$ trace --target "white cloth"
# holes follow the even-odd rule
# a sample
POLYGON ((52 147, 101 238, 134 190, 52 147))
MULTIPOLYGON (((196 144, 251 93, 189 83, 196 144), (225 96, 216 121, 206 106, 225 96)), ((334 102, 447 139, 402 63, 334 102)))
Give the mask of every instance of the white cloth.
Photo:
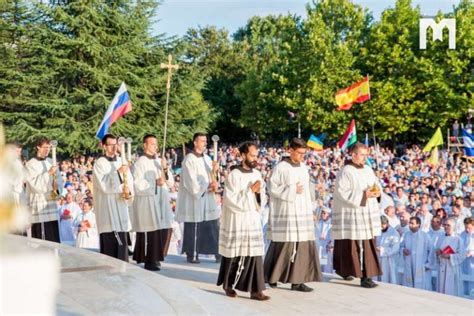
POLYGON ((269 180, 270 209, 269 218, 269 239, 276 242, 300 242, 304 241, 315 240, 314 231, 314 224, 308 167, 302 163, 297 166, 289 162, 288 157, 276 165, 269 180), (301 194, 296 194, 297 183, 303 186, 303 190, 301 194))
MULTIPOLYGON (((118 169, 122 166, 121 158, 117 157, 115 161, 110 161, 105 157, 100 157, 95 163, 93 169, 94 202, 95 206, 98 233, 117 232, 123 232, 130 231, 131 226, 128 207, 128 203, 132 203, 131 199, 127 201, 122 198, 123 187, 122 180, 123 175, 119 175, 118 169)), ((133 177, 129 170, 127 173, 128 186, 133 198, 134 194, 133 177)))
POLYGON ((262 208, 258 203, 256 195, 251 189, 252 184, 259 180, 261 184, 260 199, 263 205, 265 204, 265 189, 263 180, 260 172, 254 169, 250 171, 239 167, 233 169, 226 178, 219 236, 219 254, 228 258, 248 256, 264 256, 264 246, 260 212, 262 208))
POLYGON ((212 161, 207 155, 198 155, 191 151, 185 158, 182 163, 181 181, 178 192, 178 197, 176 207, 176 220, 179 222, 197 222, 216 220, 220 215, 215 196, 215 193, 207 191, 211 181, 212 161))
POLYGON ((376 198, 370 198, 365 202, 365 206, 361 206, 364 195, 364 191, 376 184, 382 192, 379 182, 372 169, 366 165, 362 168, 357 168, 349 163, 341 169, 336 178, 336 186, 334 194, 334 202, 332 220, 332 237, 336 240, 348 239, 353 240, 366 240, 371 239, 381 234, 381 227, 379 205, 376 198))
POLYGON ((87 212, 82 212, 76 217, 75 222, 75 228, 78 232, 75 246, 79 248, 95 249, 99 249, 99 239, 97 231, 96 217, 94 212, 91 210, 87 212), (78 231, 80 224, 85 221, 88 221, 91 227, 86 231, 80 232, 78 231))
POLYGON ((75 246, 76 234, 76 230, 74 225, 75 219, 82 211, 77 203, 73 202, 67 203, 62 205, 58 210, 59 216, 59 225, 60 241, 71 246, 75 246), (71 218, 67 219, 61 219, 61 215, 62 216, 67 209, 71 218))
POLYGON ((400 235, 394 228, 389 226, 386 232, 382 232, 381 236, 376 237, 376 244, 379 249, 379 259, 383 274, 380 277, 380 281, 393 284, 397 284, 397 263, 399 255, 400 243, 400 235))
POLYGON ((168 178, 162 187, 156 185, 156 180, 162 176, 162 169, 159 160, 142 156, 135 162, 133 174, 134 180, 135 197, 130 212, 133 231, 138 232, 149 232, 158 230, 171 228, 174 218, 171 207, 169 193, 169 187, 174 185, 174 179, 169 169, 168 172, 168 178))
POLYGON ((315 234, 317 241, 316 243, 317 247, 318 253, 321 263, 325 261, 327 262, 321 265, 322 272, 329 273, 333 273, 333 242, 331 236, 331 230, 332 226, 331 219, 324 221, 321 219, 316 223, 315 228, 315 234))
POLYGON ((438 292, 456 296, 462 295, 461 264, 465 257, 465 251, 463 242, 459 236, 454 235, 452 236, 444 236, 440 242, 440 249, 442 250, 449 246, 453 249, 455 253, 450 255, 449 259, 446 259, 439 256, 439 265, 437 283, 438 292))
MULTIPOLYGON (((44 160, 40 160, 33 158, 26 163, 25 170, 26 175, 25 176, 27 201, 28 206, 32 213, 31 219, 31 223, 38 223, 58 220, 57 203, 52 197, 53 185, 53 177, 49 175, 49 171, 52 166, 52 161, 48 158, 44 160)), ((62 188, 62 180, 58 170, 56 177, 57 188, 62 188)))
POLYGON ((403 235, 401 244, 400 245, 400 255, 403 256, 404 262, 404 266, 403 285, 410 287, 429 290, 431 289, 431 271, 427 270, 432 266, 431 259, 432 244, 429 235, 420 229, 415 233, 409 231, 403 235), (403 255, 403 250, 407 248, 410 252, 410 255, 406 256, 403 255))

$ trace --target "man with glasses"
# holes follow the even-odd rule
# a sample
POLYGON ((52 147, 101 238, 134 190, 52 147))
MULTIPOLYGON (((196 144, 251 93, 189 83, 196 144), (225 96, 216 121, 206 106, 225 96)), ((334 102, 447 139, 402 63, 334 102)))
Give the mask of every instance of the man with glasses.
POLYGON ((351 159, 340 171, 336 179, 336 188, 334 196, 333 225, 332 237, 335 241, 334 254, 334 270, 345 280, 352 280, 354 276, 361 279, 361 287, 374 289, 377 285, 371 278, 382 274, 376 251, 375 237, 381 235, 380 207, 378 203, 381 195, 381 189, 379 181, 371 167, 365 164, 368 154, 368 147, 360 143, 356 143, 351 150, 351 159))
POLYGON ((308 282, 321 281, 321 269, 315 243, 313 214, 312 209, 311 189, 308 167, 303 164, 307 148, 306 142, 298 137, 291 140, 289 152, 290 156, 285 158, 274 168, 269 181, 270 206, 269 221, 269 238, 271 242, 264 260, 264 273, 266 282, 273 288, 277 286, 277 282, 292 283, 291 289, 296 291, 309 292, 314 290, 303 283, 308 282))
POLYGON ((26 185, 27 203, 32 213, 31 220, 32 225, 31 228, 32 237, 55 242, 60 242, 57 207, 55 196, 58 196, 58 188, 62 188, 62 180, 56 167, 52 165, 52 160, 48 157, 51 146, 49 140, 45 137, 39 137, 36 142, 36 148, 37 152, 35 157, 29 160, 26 164, 26 185))
POLYGON ((128 206, 132 201, 123 198, 124 189, 123 184, 124 174, 127 173, 129 193, 133 196, 133 179, 128 166, 123 164, 121 158, 118 154, 117 139, 113 134, 106 134, 101 141, 105 154, 96 161, 93 168, 93 177, 94 199, 96 214, 97 227, 100 238, 100 252, 102 253, 128 262, 128 248, 127 233, 131 228, 128 206))

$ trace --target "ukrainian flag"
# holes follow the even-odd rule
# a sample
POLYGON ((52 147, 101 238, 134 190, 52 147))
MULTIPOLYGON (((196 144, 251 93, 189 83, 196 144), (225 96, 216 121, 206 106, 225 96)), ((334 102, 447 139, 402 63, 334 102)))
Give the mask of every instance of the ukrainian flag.
POLYGON ((307 146, 316 150, 323 150, 323 144, 321 140, 317 137, 311 134, 311 135, 308 141, 307 142, 307 146))

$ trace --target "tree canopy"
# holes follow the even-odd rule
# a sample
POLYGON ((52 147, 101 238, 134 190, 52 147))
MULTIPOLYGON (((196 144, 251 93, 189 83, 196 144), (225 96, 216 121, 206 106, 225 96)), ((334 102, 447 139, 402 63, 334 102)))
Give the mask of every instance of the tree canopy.
POLYGON ((303 135, 326 133, 333 139, 340 137, 352 117, 356 119, 359 132, 371 131, 372 123, 379 140, 425 141, 436 127, 447 128, 456 119, 463 120, 470 109, 474 109, 474 4, 468 0, 463 0, 449 13, 438 12, 437 18, 450 17, 456 19, 456 50, 448 50, 447 31, 442 42, 434 42, 430 39, 426 50, 419 49, 419 31, 420 7, 414 7, 410 0, 398 0, 393 7, 384 10, 379 20, 375 20, 368 10, 348 0, 314 1, 307 4, 305 18, 291 14, 253 17, 234 34, 212 26, 192 28, 182 38, 168 38, 165 34, 154 36, 150 32, 160 1, 101 1, 97 0, 39 1, 12 0, 0 2, 0 119, 6 127, 7 138, 29 144, 40 134, 59 140, 59 151, 67 154, 96 152, 98 140, 94 136, 108 106, 122 81, 127 84, 134 109, 113 125, 110 131, 121 136, 131 136, 137 144, 145 133, 154 133, 162 139, 167 72, 160 67, 170 53, 181 68, 172 77, 167 147, 176 147, 190 140, 196 131, 207 131, 219 134, 224 141, 242 141, 255 132, 261 139, 280 140, 289 135, 296 135, 297 121, 301 124, 303 135), (366 76, 370 77, 371 100, 363 104, 355 104, 350 111, 336 111, 334 94, 366 76), (293 122, 288 120, 288 112, 297 113, 293 122))

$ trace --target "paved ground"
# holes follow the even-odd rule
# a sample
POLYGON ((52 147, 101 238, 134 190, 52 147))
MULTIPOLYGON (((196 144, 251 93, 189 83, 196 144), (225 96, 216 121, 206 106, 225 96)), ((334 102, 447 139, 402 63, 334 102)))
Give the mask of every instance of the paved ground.
POLYGON ((380 284, 376 289, 365 289, 360 287, 358 279, 348 283, 334 275, 325 275, 325 282, 308 283, 316 290, 310 293, 302 293, 291 291, 289 285, 281 285, 276 289, 267 289, 266 294, 271 296, 271 300, 264 302, 253 301, 248 298, 248 293, 238 292, 239 298, 227 298, 224 294, 221 287, 215 286, 219 265, 210 259, 201 259, 201 264, 190 264, 186 262, 184 257, 172 255, 167 257, 162 269, 158 274, 171 278, 181 280, 187 284, 218 297, 224 297, 230 302, 236 302, 259 313, 277 315, 290 315, 294 314, 301 315, 350 315, 354 314, 379 315, 474 315, 474 301, 459 298, 426 291, 422 291, 400 286, 385 284, 380 284))
MULTIPOLYGON (((266 294, 271 296, 271 300, 264 302, 250 300, 248 293, 239 293, 239 298, 230 298, 225 296, 221 288, 215 285, 219 266, 214 260, 201 258, 202 264, 196 265, 187 263, 184 256, 169 255, 163 264, 162 271, 152 272, 143 269, 141 265, 131 264, 94 252, 39 240, 35 240, 17 236, 7 236, 5 242, 13 248, 28 247, 33 251, 49 252, 57 257, 61 264, 60 289, 56 299, 56 311, 58 315, 230 315, 383 315, 474 315, 474 301, 398 286, 383 284, 374 289, 362 289, 357 281, 346 282, 332 275, 325 276, 325 282, 309 283, 316 291, 309 293, 302 293, 291 291, 288 285, 282 285, 277 289, 266 289, 266 294)), ((34 257, 32 253, 30 266, 34 269, 34 257)))

